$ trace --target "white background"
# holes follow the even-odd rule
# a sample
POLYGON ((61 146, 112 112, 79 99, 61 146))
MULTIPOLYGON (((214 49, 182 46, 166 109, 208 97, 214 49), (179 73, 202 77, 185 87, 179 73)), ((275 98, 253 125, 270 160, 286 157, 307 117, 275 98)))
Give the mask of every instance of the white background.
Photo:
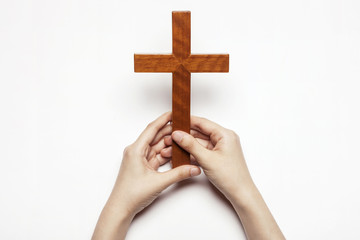
MULTIPOLYGON (((133 53, 171 53, 171 10, 192 10, 192 53, 230 53, 230 73, 192 74, 192 114, 203 116, 237 132, 240 136, 245 156, 254 179, 287 239, 360 239, 360 187, 360 126, 360 2, 356 0, 316 0, 294 1, 283 0, 227 1, 183 1, 65 0, 59 1, 37 0, 0 0, 0 239, 90 239, 101 210, 113 186, 125 146, 131 144, 150 121, 171 108, 171 74, 133 73, 133 53)), ((245 239, 240 223, 230 205, 217 194, 202 175, 194 180, 169 189, 155 202, 134 220, 126 239, 245 239)))

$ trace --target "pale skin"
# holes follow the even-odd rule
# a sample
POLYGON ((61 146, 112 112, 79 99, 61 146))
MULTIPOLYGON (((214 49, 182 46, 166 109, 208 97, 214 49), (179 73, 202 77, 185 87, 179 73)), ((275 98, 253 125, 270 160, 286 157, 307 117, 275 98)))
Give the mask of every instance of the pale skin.
POLYGON ((243 155, 238 135, 234 132, 206 119, 193 116, 191 118, 191 134, 179 131, 172 132, 171 121, 171 112, 167 112, 149 124, 136 141, 125 149, 122 162, 117 179, 111 194, 100 216, 93 235, 92 240, 114 240, 125 239, 127 231, 135 215, 149 205, 159 196, 161 192, 174 183, 199 175, 202 168, 209 181, 230 201, 241 221, 248 239, 285 239, 281 231, 251 177, 243 155), (157 172, 158 168, 171 160, 171 146, 173 140, 191 154, 191 159, 197 165, 184 165, 165 172, 157 172))

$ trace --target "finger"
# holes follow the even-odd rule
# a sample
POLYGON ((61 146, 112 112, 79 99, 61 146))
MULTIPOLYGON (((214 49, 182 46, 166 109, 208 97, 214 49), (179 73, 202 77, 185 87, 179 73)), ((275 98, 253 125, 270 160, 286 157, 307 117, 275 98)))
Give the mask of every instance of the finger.
MULTIPOLYGON (((161 150, 169 146, 167 144, 166 146, 165 139, 164 137, 163 139, 162 139, 157 143, 150 148, 154 151, 155 151, 156 154, 160 153, 161 150)), ((169 137, 171 137, 170 134, 169 137)))
POLYGON ((222 131, 223 131, 223 127, 211 121, 204 118, 199 117, 195 116, 191 116, 191 128, 199 131, 206 135, 208 135, 212 141, 216 144, 223 136, 222 131))
MULTIPOLYGON (((171 159, 172 155, 172 147, 168 147, 170 148, 166 148, 161 151, 161 153, 160 153, 163 158, 171 159)), ((199 164, 193 155, 190 155, 190 161, 191 165, 194 165, 199 166, 199 164)))
MULTIPOLYGON (((209 150, 212 150, 214 147, 211 142, 212 141, 200 139, 196 138, 196 139, 200 144, 201 145, 209 150)), ((160 152, 161 156, 164 157, 168 158, 172 157, 172 148, 171 146, 169 147, 163 148, 160 152)))
POLYGON ((171 134, 170 136, 166 136, 164 137, 164 141, 165 145, 170 146, 172 145, 172 141, 171 134))
POLYGON ((171 119, 171 112, 167 112, 162 115, 154 121, 149 124, 148 125, 146 128, 140 135, 136 141, 140 146, 141 147, 145 147, 151 143, 156 135, 160 129, 164 127, 171 119))
POLYGON ((214 147, 211 141, 210 140, 206 140, 197 138, 196 139, 200 144, 201 145, 209 150, 212 150, 214 147))
MULTIPOLYGON (((170 159, 172 156, 172 147, 168 147, 168 148, 163 149, 160 154, 164 158, 170 159)), ((193 165, 199 166, 199 164, 196 160, 193 155, 190 155, 190 163, 193 165)))
POLYGON ((191 165, 183 165, 167 171, 162 173, 161 172, 160 178, 163 184, 164 189, 165 188, 175 183, 195 176, 200 175, 201 171, 199 167, 191 165))
MULTIPOLYGON (((200 138, 196 137, 193 135, 198 142, 203 146, 210 150, 211 150, 215 147, 214 146, 210 140, 211 139, 205 139, 207 140, 200 138)), ((165 136, 164 138, 164 142, 167 147, 172 145, 172 139, 170 135, 169 136, 165 136)), ((166 147, 165 150, 167 149, 166 147)), ((163 151, 162 149, 161 151, 163 151)))
POLYGON ((163 157, 159 154, 156 155, 156 156, 149 161, 149 165, 155 170, 158 170, 159 167, 170 161, 170 158, 167 158, 163 157))
MULTIPOLYGON (((167 148, 168 146, 165 142, 165 136, 164 138, 159 141, 159 142, 152 146, 151 146, 149 151, 147 155, 147 159, 149 160, 155 156, 155 155, 160 153, 163 149, 167 148)), ((166 137, 171 138, 170 134, 169 136, 166 137)))
POLYGON ((169 147, 162 149, 160 153, 162 157, 169 158, 173 157, 172 156, 172 147, 169 147))
POLYGON ((164 136, 169 135, 171 134, 172 130, 172 125, 170 124, 165 125, 161 130, 160 128, 160 130, 156 135, 153 140, 150 144, 150 145, 154 145, 155 144, 163 138, 164 136))
POLYGON ((201 164, 202 159, 206 159, 210 153, 210 151, 201 145, 194 137, 187 133, 182 131, 176 131, 172 133, 172 139, 182 148, 194 156, 199 162, 201 164))
POLYGON ((197 130, 193 129, 192 130, 191 128, 190 133, 194 138, 197 138, 206 140, 210 140, 210 136, 204 134, 197 130))
POLYGON ((193 155, 190 155, 190 162, 192 165, 201 166, 199 164, 196 160, 193 155))

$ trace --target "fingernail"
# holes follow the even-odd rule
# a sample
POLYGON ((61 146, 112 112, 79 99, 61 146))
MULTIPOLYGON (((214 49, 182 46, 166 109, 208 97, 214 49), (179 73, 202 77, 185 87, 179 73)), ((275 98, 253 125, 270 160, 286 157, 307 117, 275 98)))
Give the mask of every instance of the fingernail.
POLYGON ((174 131, 176 132, 173 132, 172 136, 173 140, 177 141, 175 142, 180 142, 184 136, 184 133, 178 131, 174 131))
POLYGON ((191 177, 192 177, 196 176, 200 174, 200 169, 198 168, 191 168, 190 173, 191 177))

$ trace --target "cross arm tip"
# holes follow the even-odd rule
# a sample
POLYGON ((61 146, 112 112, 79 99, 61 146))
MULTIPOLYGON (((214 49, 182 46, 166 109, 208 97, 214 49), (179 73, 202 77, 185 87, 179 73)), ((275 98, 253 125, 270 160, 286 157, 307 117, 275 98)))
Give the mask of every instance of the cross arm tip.
POLYGON ((172 14, 187 13, 189 14, 192 12, 188 10, 181 11, 177 10, 178 11, 172 11, 172 14))

